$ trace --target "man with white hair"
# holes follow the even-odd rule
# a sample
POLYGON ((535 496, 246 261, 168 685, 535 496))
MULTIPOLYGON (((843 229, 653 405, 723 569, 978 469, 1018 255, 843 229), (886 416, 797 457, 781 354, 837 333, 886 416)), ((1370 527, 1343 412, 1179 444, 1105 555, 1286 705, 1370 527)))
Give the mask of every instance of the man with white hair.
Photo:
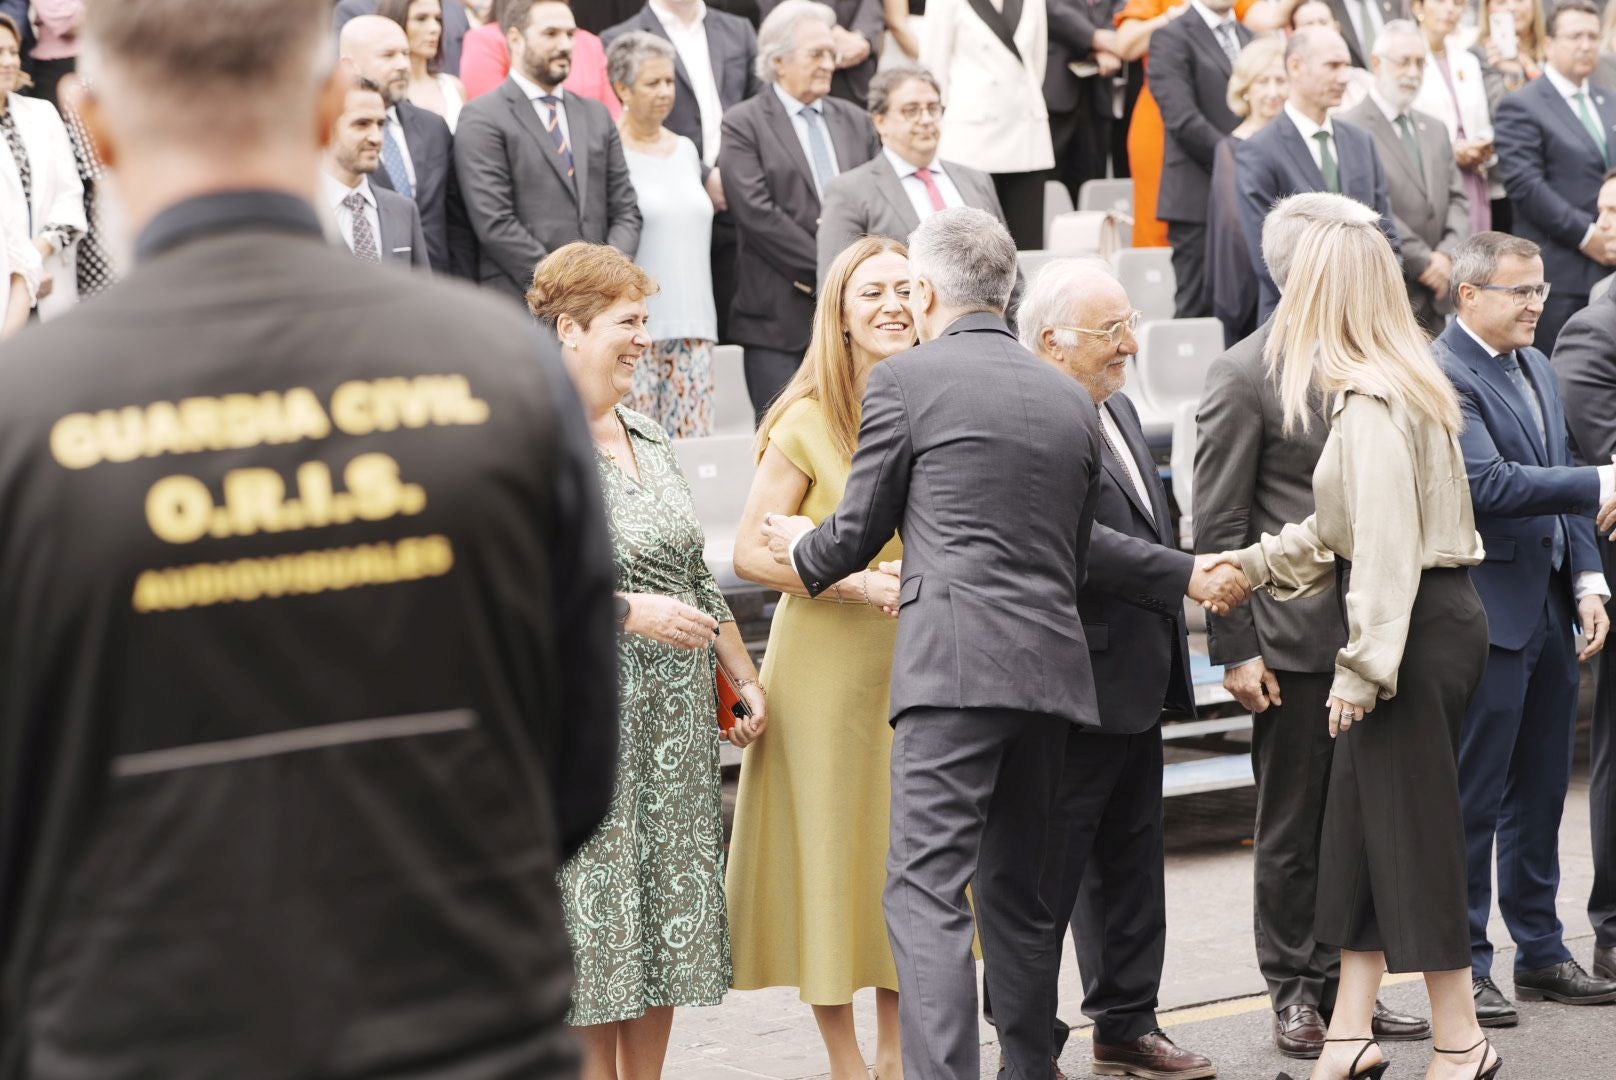
POLYGON ((737 288, 730 302, 730 337, 743 346, 747 390, 758 417, 795 373, 809 342, 818 286, 817 232, 825 187, 835 177, 866 162, 880 152, 880 141, 868 116, 859 107, 829 95, 836 66, 835 11, 817 0, 784 0, 763 20, 758 37, 757 75, 770 86, 724 114, 718 164, 738 234, 737 288))
POLYGON ((1361 127, 1373 138, 1386 169, 1388 194, 1394 223, 1402 242, 1403 271, 1414 313, 1429 334, 1440 334, 1451 306, 1448 293, 1453 251, 1470 235, 1469 198, 1443 121, 1410 108, 1421 87, 1428 48, 1423 32, 1410 20, 1387 22, 1374 41, 1370 64, 1376 78, 1364 101, 1342 113, 1342 119, 1361 127))
POLYGON ((1102 447, 1094 402, 1077 381, 1023 349, 1003 322, 1017 267, 1015 245, 1003 225, 981 209, 956 208, 932 214, 911 238, 912 310, 921 345, 872 369, 865 394, 860 442, 840 505, 816 530, 808 518, 771 515, 763 526, 777 561, 794 569, 811 596, 870 562, 901 522, 906 540, 890 701, 894 729, 890 849, 884 907, 898 973, 905 1075, 926 1080, 980 1080, 973 926, 979 927, 1002 1047, 1001 1075, 1011 1080, 1049 1080, 1055 985, 1039 976, 1044 954, 1059 943, 1055 919, 1039 892, 1043 866, 1054 866, 1051 822, 1068 731, 1099 724, 1088 647, 1077 607, 1098 491, 1102 447), (965 898, 968 885, 974 892, 979 920, 965 898))

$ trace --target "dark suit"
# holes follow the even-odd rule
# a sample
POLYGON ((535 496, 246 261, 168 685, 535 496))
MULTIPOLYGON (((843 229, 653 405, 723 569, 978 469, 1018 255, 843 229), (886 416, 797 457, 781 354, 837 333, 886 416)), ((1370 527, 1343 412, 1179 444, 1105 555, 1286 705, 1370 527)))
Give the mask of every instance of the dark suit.
MULTIPOLYGON (((403 101, 395 107, 415 174, 413 194, 419 211, 432 265, 437 271, 476 281, 477 241, 468 219, 456 168, 452 136, 443 118, 437 114, 403 101)), ((371 175, 372 186, 393 190, 396 186, 384 165, 371 175)))
MULTIPOLYGON (((850 244, 865 235, 882 236, 905 242, 920 225, 920 219, 902 183, 885 153, 878 153, 867 162, 834 178, 826 187, 817 240, 819 278, 823 278, 836 257, 850 244)), ((955 163, 937 162, 932 167, 944 171, 956 186, 966 206, 987 211, 1003 222, 1005 217, 990 175, 955 163)))
MULTIPOLYGON (((1266 321, 1280 298, 1261 255, 1262 223, 1275 202, 1292 194, 1327 191, 1324 177, 1299 131, 1286 112, 1282 113, 1244 143, 1236 156, 1242 200, 1242 224, 1252 251, 1253 267, 1260 284, 1259 320, 1266 321)), ((1363 130, 1337 119, 1333 124, 1341 192, 1380 212, 1381 226, 1396 251, 1400 239, 1391 217, 1386 174, 1372 138, 1363 130)))
POLYGON ((1113 116, 1113 77, 1098 75, 1078 76, 1069 69, 1073 62, 1092 61, 1095 30, 1111 28, 1114 14, 1121 8, 1121 0, 1046 0, 1048 27, 1048 48, 1044 82, 1044 98, 1049 115, 1055 163, 1055 178, 1066 185, 1075 203, 1084 182, 1107 177, 1113 116))
MULTIPOLYGON (((1369 51, 1361 41, 1347 8, 1348 0, 1326 0, 1339 26, 1340 32, 1348 47, 1353 66, 1367 69, 1369 65, 1369 51)), ((1377 6, 1381 15, 1381 26, 1390 21, 1410 18, 1408 4, 1402 0, 1368 0, 1377 6)), ((1360 0, 1349 0, 1356 4, 1360 0)))
POLYGON ((519 299, 525 296, 537 264, 552 251, 573 241, 609 244, 632 257, 638 247, 641 219, 616 127, 604 105, 568 92, 564 95, 573 165, 573 176, 531 102, 514 80, 507 79, 499 88, 465 105, 455 139, 455 157, 465 196, 468 213, 480 246, 479 281, 519 299))
MULTIPOLYGON (((1332 1006, 1340 955, 1314 939, 1314 899, 1320 836, 1334 744, 1321 717, 1330 691, 1337 655, 1347 640, 1337 591, 1329 584, 1319 594, 1282 603, 1259 589, 1246 607, 1206 619, 1209 656, 1213 664, 1232 665, 1260 657, 1278 679, 1282 703, 1253 716, 1252 763, 1257 786, 1254 907, 1258 961, 1275 1011, 1299 1004, 1332 1006)), ((1263 354, 1270 327, 1266 323, 1213 362, 1199 404, 1193 490, 1193 521, 1197 554, 1236 550, 1314 513, 1312 475, 1328 435, 1329 423, 1317 407, 1308 431, 1284 432, 1283 410, 1263 354)))
POLYGON ((1076 381, 1019 346, 998 316, 979 312, 956 320, 941 337, 876 366, 870 376, 852 472, 837 511, 796 545, 795 565, 811 595, 865 566, 900 526, 906 544, 890 702, 894 726, 891 842, 884 905, 898 973, 903 1026, 926 1036, 904 1041, 905 1072, 913 1076, 976 1077, 979 1070, 971 912, 964 890, 973 888, 984 955, 1008 959, 987 969, 1008 1080, 1049 1077, 1054 986, 1030 974, 1058 944, 1057 921, 1038 894, 1042 867, 1055 865, 1050 822, 1068 726, 1098 723, 1091 664, 1077 605, 1097 499, 1100 443, 1093 401, 1076 381))
MULTIPOLYGON (((1164 24, 1151 38, 1151 90, 1161 110, 1166 136, 1164 161, 1156 215, 1168 223, 1176 285, 1175 314, 1180 318, 1210 315, 1205 277, 1206 222, 1212 170, 1218 145, 1240 122, 1227 104, 1227 91, 1232 65, 1216 35, 1197 10, 1164 24)), ((1233 30, 1242 48, 1254 36, 1236 21, 1233 30)))
POLYGON ((1417 279, 1429 266, 1433 251, 1452 256, 1459 244, 1470 236, 1469 201, 1444 123, 1432 116, 1410 111, 1410 120, 1420 152, 1418 162, 1410 154, 1400 132, 1372 98, 1367 97, 1358 106, 1342 113, 1342 118, 1363 128, 1374 138, 1386 168, 1389 198, 1395 226, 1401 240, 1405 281, 1416 317, 1429 334, 1439 334, 1451 305, 1447 296, 1437 296, 1417 279))
MULTIPOLYGON (((719 162, 731 211, 739 231, 738 286, 731 303, 730 330, 733 340, 744 346, 748 393, 759 417, 794 373, 809 342, 817 290, 817 232, 821 210, 820 196, 793 120, 772 86, 726 112, 719 162)), ((868 115, 845 101, 827 97, 820 102, 840 173, 854 169, 879 153, 880 143, 868 115)))
MULTIPOLYGON (((442 0, 441 6, 442 24, 442 71, 458 76, 463 38, 470 28, 467 12, 463 4, 456 0, 442 0)), ((377 0, 340 0, 335 9, 333 19, 333 32, 339 34, 345 24, 353 18, 362 15, 374 15, 379 5, 377 0)))
MULTIPOLYGON (((883 0, 822 0, 835 12, 838 27, 861 34, 870 45, 870 53, 866 59, 853 67, 837 70, 833 76, 831 95, 854 103, 862 109, 866 104, 870 81, 875 73, 883 45, 886 27, 883 0)), ((765 19, 780 4, 781 0, 757 0, 760 19, 765 19)))
POLYGON ((380 229, 379 248, 383 260, 402 262, 419 269, 431 269, 431 264, 418 210, 412 200, 384 188, 373 187, 372 192, 376 199, 380 229))
POLYGON ((289 1077, 576 1077, 578 1055, 563 1025, 573 976, 555 873, 604 816, 612 789, 617 731, 611 547, 583 415, 554 348, 505 305, 457 282, 363 265, 325 239, 312 207, 285 194, 233 192, 184 201, 160 213, 141 235, 133 271, 103 297, 9 341, 1 402, 0 486, 10 525, 0 543, 8 615, 29 630, 0 642, 8 768, 0 779, 4 903, 0 941, 9 1000, 0 1031, 6 1076, 289 1077), (58 418, 184 400, 162 429, 174 448, 111 461, 94 439, 77 443, 73 469, 44 452, 58 418), (235 505, 237 485, 255 488, 251 512, 207 527, 146 504, 154 486, 179 479, 197 502, 235 505), (428 426, 379 424, 375 387, 409 394, 428 426), (233 396, 264 405, 299 393, 301 408, 260 410, 254 423, 220 428, 233 396), (361 521, 338 516, 358 490, 361 521))
POLYGON ((1519 350, 1520 364, 1541 406, 1543 428, 1503 367, 1455 321, 1438 339, 1437 356, 1458 391, 1464 423, 1460 436, 1476 519, 1487 555, 1470 573, 1487 613, 1490 648, 1485 672, 1461 728, 1459 780, 1465 820, 1473 972, 1490 976, 1493 949, 1486 935, 1492 900, 1492 857, 1496 833, 1500 908, 1517 947, 1515 970, 1538 970, 1569 960, 1555 906, 1559 876, 1557 833, 1570 778, 1579 676, 1572 634, 1574 576, 1602 569, 1591 516, 1597 508, 1601 482, 1594 467, 1573 467, 1570 437, 1557 383, 1546 358, 1535 349, 1519 350), (1564 546, 1559 567, 1553 565, 1557 532, 1564 546))
MULTIPOLYGON (((1512 207, 1514 232, 1541 245, 1546 278, 1553 286, 1538 324, 1535 345, 1541 352, 1551 352, 1561 327, 1573 313, 1586 305, 1593 284, 1612 271, 1580 252, 1584 236, 1597 217, 1597 199, 1608 161, 1580 119, 1546 75, 1505 96, 1495 111, 1495 136, 1501 176, 1512 207)), ((1609 141, 1616 140, 1616 96, 1590 82, 1590 96, 1609 141)))
MULTIPOLYGON (((1551 362, 1560 382, 1569 427, 1582 461, 1595 464, 1611 462, 1616 446, 1616 292, 1609 292, 1572 317, 1562 329, 1551 362)), ((1599 654, 1597 690, 1592 722, 1592 761, 1590 783, 1590 810, 1594 881, 1587 907, 1599 948, 1616 947, 1616 649, 1606 649, 1599 654)), ((1616 580, 1616 548, 1603 535, 1598 538, 1607 581, 1616 580)))

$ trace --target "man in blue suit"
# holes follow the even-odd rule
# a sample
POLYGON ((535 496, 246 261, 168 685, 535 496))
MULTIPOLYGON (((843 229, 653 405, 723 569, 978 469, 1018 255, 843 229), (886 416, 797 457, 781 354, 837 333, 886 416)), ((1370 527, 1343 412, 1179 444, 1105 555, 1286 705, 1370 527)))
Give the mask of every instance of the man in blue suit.
MULTIPOLYGON (((1247 237, 1261 237, 1263 220, 1276 202, 1290 195, 1309 192, 1333 192, 1350 197, 1380 212, 1382 229, 1400 253, 1399 238, 1391 217, 1387 177, 1370 133, 1331 117, 1329 112, 1340 104, 1350 77, 1350 55, 1343 37, 1333 29, 1310 27, 1293 33, 1286 47, 1285 62, 1290 84, 1289 98, 1283 112, 1243 145, 1237 157, 1243 228, 1247 237)), ((1265 322, 1279 301, 1279 293, 1267 270, 1258 245, 1252 244, 1252 265, 1260 284, 1259 319, 1265 322)))
POLYGON ((1491 979, 1492 947, 1487 937, 1495 834, 1500 907, 1517 948, 1514 981, 1519 997, 1580 1005, 1616 1001, 1616 981, 1588 975, 1566 949, 1555 904, 1559 878, 1557 832, 1569 785, 1577 702, 1578 662, 1601 651, 1610 624, 1603 605, 1609 596, 1591 517, 1613 489, 1613 465, 1574 467, 1569 432, 1557 382, 1545 356, 1531 345, 1549 288, 1538 244, 1497 232, 1480 232, 1455 252, 1452 279, 1458 317, 1437 340, 1437 355, 1458 391, 1464 422, 1460 439, 1486 560, 1470 572, 1489 619, 1489 660, 1464 722, 1460 746, 1459 776, 1466 831, 1473 983, 1478 1021, 1484 1026, 1513 1026, 1518 1014, 1491 979), (1587 643, 1580 657, 1574 652, 1573 620, 1581 624, 1587 643))
POLYGON ((1598 227, 1596 202, 1606 172, 1616 157, 1616 96, 1587 81, 1599 62, 1600 10, 1588 0, 1560 0, 1549 17, 1543 77, 1506 96, 1496 108, 1494 134, 1501 176, 1512 206, 1515 233, 1540 245, 1547 279, 1553 286, 1536 329, 1535 348, 1549 353, 1565 321, 1587 304, 1592 286, 1616 265, 1616 231, 1598 227))

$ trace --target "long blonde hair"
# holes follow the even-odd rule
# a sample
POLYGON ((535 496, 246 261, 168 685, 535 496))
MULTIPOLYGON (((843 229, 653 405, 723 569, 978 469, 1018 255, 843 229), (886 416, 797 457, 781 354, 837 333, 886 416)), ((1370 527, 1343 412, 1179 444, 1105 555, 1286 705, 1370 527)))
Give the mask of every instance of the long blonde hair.
POLYGON ((1388 241, 1373 221, 1319 220, 1307 225, 1296 248, 1265 350, 1270 376, 1277 379, 1287 433, 1310 428, 1312 394, 1316 391, 1330 397, 1350 389, 1394 402, 1437 423, 1451 433, 1457 433, 1461 423, 1456 392, 1432 355, 1430 341, 1415 320, 1400 270, 1388 241))
POLYGON ((770 431, 792 405, 805 398, 819 403, 831 441, 844 460, 852 461, 862 414, 857 372, 844 313, 847 290, 854 272, 868 259, 888 252, 907 258, 907 247, 901 242, 883 237, 865 236, 847 247, 831 264, 821 288, 810 345, 796 373, 767 412, 758 430, 754 452, 760 460, 767 447, 770 431))

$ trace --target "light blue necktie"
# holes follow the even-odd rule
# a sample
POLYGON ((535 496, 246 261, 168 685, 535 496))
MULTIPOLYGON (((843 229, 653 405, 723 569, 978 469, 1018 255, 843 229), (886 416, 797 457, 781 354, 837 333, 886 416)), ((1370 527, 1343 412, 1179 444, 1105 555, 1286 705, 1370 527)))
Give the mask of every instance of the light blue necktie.
MULTIPOLYGON (((1498 358, 1505 372, 1528 406, 1538 436, 1547 458, 1546 424, 1541 402, 1523 370, 1515 353, 1501 353, 1498 358)), ((1553 540, 1552 563, 1554 569, 1558 570, 1563 566, 1566 547, 1563 523, 1557 516, 1553 540)))
POLYGON ((396 192, 413 199, 414 194, 403 152, 393 133, 394 121, 389 120, 384 126, 384 142, 382 156, 383 164, 396 192))
POLYGON ((825 184, 838 174, 831 157, 823 119, 818 109, 811 107, 806 107, 799 113, 807 127, 808 137, 811 154, 811 164, 818 192, 822 195, 825 184))

